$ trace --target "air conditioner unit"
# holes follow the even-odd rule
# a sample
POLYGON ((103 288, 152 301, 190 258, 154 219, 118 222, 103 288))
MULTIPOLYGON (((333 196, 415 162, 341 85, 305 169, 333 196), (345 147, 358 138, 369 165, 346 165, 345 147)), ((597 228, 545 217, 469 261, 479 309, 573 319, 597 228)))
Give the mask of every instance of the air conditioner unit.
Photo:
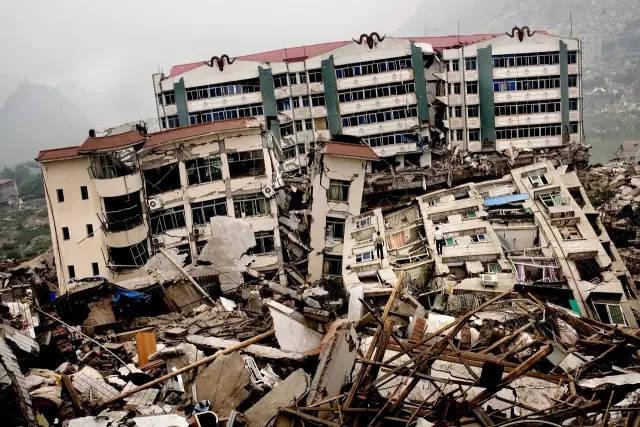
POLYGON ((198 236, 204 234, 204 229, 202 228, 195 227, 193 230, 193 234, 194 236, 198 236))
POLYGON ((159 246, 164 244, 163 238, 160 236, 152 236, 152 244, 155 246, 159 246))
POLYGON ((156 198, 151 198, 147 200, 147 202, 149 209, 153 211, 156 210, 161 209, 163 205, 161 200, 156 198))
POLYGON ((274 196, 275 195, 275 191, 273 187, 268 185, 262 188, 262 192, 266 198, 270 198, 274 196))
POLYGON ((498 283, 497 275, 495 274, 480 274, 482 285, 485 288, 489 288, 494 289, 497 287, 498 283))

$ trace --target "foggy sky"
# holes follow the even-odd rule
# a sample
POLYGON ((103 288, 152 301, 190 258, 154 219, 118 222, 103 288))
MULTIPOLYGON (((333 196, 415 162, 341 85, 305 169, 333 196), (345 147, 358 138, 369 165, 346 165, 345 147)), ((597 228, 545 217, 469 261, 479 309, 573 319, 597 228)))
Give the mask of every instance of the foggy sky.
POLYGON ((224 53, 232 56, 302 44, 348 39, 363 32, 392 33, 414 14, 422 0, 392 0, 382 1, 360 0, 234 0, 230 1, 206 0, 39 0, 4 1, 0 13, 0 52, 2 56, 0 73, 39 83, 54 85, 72 82, 86 89, 104 90, 125 82, 151 85, 151 76, 159 67, 168 73, 170 65, 201 60, 224 53))

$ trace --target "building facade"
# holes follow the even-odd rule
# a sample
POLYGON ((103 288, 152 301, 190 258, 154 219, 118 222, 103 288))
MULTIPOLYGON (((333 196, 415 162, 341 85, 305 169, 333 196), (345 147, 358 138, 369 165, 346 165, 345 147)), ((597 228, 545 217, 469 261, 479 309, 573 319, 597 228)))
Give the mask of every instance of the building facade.
POLYGON ((186 254, 188 263, 194 262, 211 233, 208 220, 213 216, 224 215, 241 218, 249 224, 254 232, 257 244, 251 251, 257 257, 251 268, 261 271, 277 270, 282 264, 282 257, 274 190, 278 183, 278 171, 272 138, 257 121, 240 119, 148 134, 138 129, 101 136, 92 133, 81 146, 41 151, 37 159, 42 169, 61 294, 73 287, 76 279, 100 276, 116 282, 143 275, 142 268, 156 248, 174 248, 180 253, 186 254))
POLYGON ((0 205, 7 204, 15 204, 18 200, 18 190, 16 181, 13 179, 4 178, 0 178, 0 205))

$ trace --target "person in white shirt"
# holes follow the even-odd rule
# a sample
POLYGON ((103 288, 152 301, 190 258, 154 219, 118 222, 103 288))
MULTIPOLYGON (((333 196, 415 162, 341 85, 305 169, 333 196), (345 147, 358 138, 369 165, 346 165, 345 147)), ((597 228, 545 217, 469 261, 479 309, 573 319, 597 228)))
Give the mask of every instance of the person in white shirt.
POLYGON ((380 260, 384 259, 384 249, 383 251, 384 243, 384 238, 381 236, 379 230, 376 235, 374 241, 376 249, 377 256, 380 260))
POLYGON ((439 226, 435 228, 434 237, 436 245, 437 254, 442 256, 442 249, 445 243, 442 231, 439 230, 439 226))

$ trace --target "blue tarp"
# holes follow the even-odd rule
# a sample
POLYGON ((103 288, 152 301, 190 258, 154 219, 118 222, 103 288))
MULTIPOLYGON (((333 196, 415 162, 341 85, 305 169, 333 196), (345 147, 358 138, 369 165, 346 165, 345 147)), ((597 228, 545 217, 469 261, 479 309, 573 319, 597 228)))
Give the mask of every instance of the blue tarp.
POLYGON ((140 292, 132 290, 127 290, 122 288, 114 287, 115 291, 113 298, 113 303, 118 303, 121 298, 128 298, 138 300, 141 302, 148 302, 152 296, 147 294, 140 292))
POLYGON ((510 195, 501 196, 486 198, 484 201, 484 205, 489 207, 494 206, 498 206, 516 202, 521 202, 529 199, 528 194, 514 194, 510 195))

